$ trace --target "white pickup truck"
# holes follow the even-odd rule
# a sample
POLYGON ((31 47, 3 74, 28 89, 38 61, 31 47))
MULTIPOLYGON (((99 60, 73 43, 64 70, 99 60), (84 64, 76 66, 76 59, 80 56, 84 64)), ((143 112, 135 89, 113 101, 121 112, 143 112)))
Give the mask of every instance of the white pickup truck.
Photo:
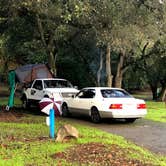
POLYGON ((64 79, 54 78, 46 78, 44 79, 36 79, 28 86, 24 88, 23 93, 21 98, 22 102, 22 104, 23 108, 27 108, 31 106, 31 105, 35 105, 38 104, 41 99, 45 97, 54 98, 52 97, 59 96, 63 98, 68 97, 72 95, 77 93, 79 91, 74 87, 73 87, 71 83, 68 81, 64 79))

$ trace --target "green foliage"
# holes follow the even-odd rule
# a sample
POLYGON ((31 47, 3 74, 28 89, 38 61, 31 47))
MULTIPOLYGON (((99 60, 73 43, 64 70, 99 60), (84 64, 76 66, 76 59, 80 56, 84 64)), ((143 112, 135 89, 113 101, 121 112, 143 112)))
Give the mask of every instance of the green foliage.
MULTIPOLYGON (((112 57, 116 62, 112 62, 113 75, 116 76, 117 66, 119 59, 119 55, 122 51, 125 57, 122 69, 126 76, 128 81, 123 80, 124 87, 129 87, 132 83, 131 79, 132 75, 131 64, 135 72, 137 67, 138 77, 141 77, 143 84, 157 82, 157 80, 165 80, 165 69, 164 67, 165 59, 166 19, 166 3, 154 0, 133 0, 129 1, 119 0, 100 0, 92 1, 88 0, 82 1, 73 0, 63 1, 59 0, 55 1, 51 0, 20 0, 16 1, 4 0, 0 0, 0 52, 1 60, 4 65, 1 70, 2 72, 7 71, 8 66, 8 62, 15 61, 19 64, 34 63, 47 63, 54 68, 56 73, 56 65, 58 75, 67 78, 81 87, 96 85, 96 74, 99 67, 99 50, 103 50, 104 55, 107 43, 111 44, 111 52, 115 52, 116 58, 112 57), (143 61, 146 61, 146 67, 143 61), (142 73, 146 78, 141 76, 142 73), (144 50, 145 45, 146 49, 144 50)), ((102 72, 102 82, 105 82, 105 70, 103 67, 102 72)))
MULTIPOLYGON (((92 65, 93 63, 97 64, 97 62, 96 57, 94 60, 94 57, 98 54, 96 51, 95 41, 94 43, 93 38, 88 37, 87 38, 86 32, 84 33, 79 33, 75 36, 74 40, 67 41, 63 46, 63 47, 60 51, 59 56, 57 59, 57 66, 58 68, 57 73, 58 77, 63 77, 69 79, 73 84, 78 86, 80 88, 87 86, 95 86, 95 83, 96 75, 94 74, 96 70, 92 65)), ((91 36, 92 37, 93 33, 91 36)))
POLYGON ((123 87, 128 90, 130 91, 131 90, 135 89, 139 90, 144 89, 147 85, 147 79, 144 73, 140 71, 138 71, 134 69, 131 66, 127 71, 124 76, 123 83, 123 87))

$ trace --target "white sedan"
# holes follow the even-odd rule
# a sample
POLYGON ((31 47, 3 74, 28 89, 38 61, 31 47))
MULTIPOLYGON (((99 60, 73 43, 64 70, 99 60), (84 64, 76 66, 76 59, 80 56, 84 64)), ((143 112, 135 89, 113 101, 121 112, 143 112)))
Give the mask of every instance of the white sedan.
POLYGON ((88 87, 90 88, 85 88, 81 90, 74 96, 67 98, 66 97, 62 106, 62 115, 65 116, 69 115, 69 113, 87 115, 91 117, 92 122, 97 123, 103 118, 116 118, 124 119, 128 122, 134 122, 136 119, 144 117, 147 113, 145 101, 140 99, 137 99, 132 96, 125 91, 126 90, 116 88, 100 87, 88 87))

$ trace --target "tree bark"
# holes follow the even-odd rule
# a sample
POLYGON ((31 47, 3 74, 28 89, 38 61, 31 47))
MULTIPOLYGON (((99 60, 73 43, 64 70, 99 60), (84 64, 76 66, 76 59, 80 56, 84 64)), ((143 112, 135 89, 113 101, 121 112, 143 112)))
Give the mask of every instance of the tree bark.
POLYGON ((56 62, 53 52, 50 52, 48 58, 48 64, 50 68, 51 72, 53 75, 53 76, 57 76, 57 72, 55 62, 56 62))
POLYGON ((103 66, 103 53, 101 49, 100 56, 100 63, 99 68, 97 72, 97 86, 101 86, 100 79, 101 81, 101 73, 103 66))
POLYGON ((37 13, 36 17, 37 19, 37 23, 38 29, 42 43, 45 48, 47 48, 47 46, 44 35, 44 31, 42 25, 39 15, 37 13))
POLYGON ((162 101, 164 101, 166 105, 166 86, 164 90, 163 89, 162 99, 161 97, 162 101))
POLYGON ((57 76, 56 64, 57 52, 55 55, 55 51, 54 40, 53 35, 54 34, 50 35, 49 41, 47 46, 48 56, 49 54, 48 59, 48 65, 50 66, 52 74, 55 76, 57 76))
POLYGON ((120 88, 122 87, 123 73, 123 68, 124 62, 125 54, 121 52, 120 54, 119 61, 117 66, 117 70, 115 78, 115 87, 120 88))
POLYGON ((37 16, 37 21, 38 29, 42 43, 45 49, 48 56, 48 65, 51 70, 52 74, 55 76, 57 75, 56 62, 56 57, 57 55, 54 56, 54 45, 53 41, 54 42, 53 36, 54 35, 50 34, 50 38, 48 44, 46 42, 44 34, 44 30, 39 16, 37 13, 36 18, 37 16))
POLYGON ((118 88, 122 88, 122 84, 123 76, 121 73, 120 75, 115 77, 115 87, 118 88))
POLYGON ((158 97, 158 100, 161 101, 165 101, 166 103, 166 83, 165 85, 163 82, 161 91, 158 97))
POLYGON ((113 78, 111 70, 111 55, 110 51, 111 53, 111 48, 110 43, 107 43, 106 56, 106 75, 107 85, 108 87, 112 87, 112 80, 113 78))
POLYGON ((157 100, 157 86, 152 85, 150 86, 151 88, 153 99, 153 100, 157 100))

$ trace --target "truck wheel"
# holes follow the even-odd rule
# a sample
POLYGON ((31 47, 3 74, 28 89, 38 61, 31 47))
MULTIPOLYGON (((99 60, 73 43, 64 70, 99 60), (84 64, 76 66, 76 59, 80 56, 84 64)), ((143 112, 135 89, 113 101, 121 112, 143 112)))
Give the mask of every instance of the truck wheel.
POLYGON ((30 103, 29 103, 27 98, 24 96, 22 99, 22 105, 23 109, 27 109, 30 108, 30 103))

